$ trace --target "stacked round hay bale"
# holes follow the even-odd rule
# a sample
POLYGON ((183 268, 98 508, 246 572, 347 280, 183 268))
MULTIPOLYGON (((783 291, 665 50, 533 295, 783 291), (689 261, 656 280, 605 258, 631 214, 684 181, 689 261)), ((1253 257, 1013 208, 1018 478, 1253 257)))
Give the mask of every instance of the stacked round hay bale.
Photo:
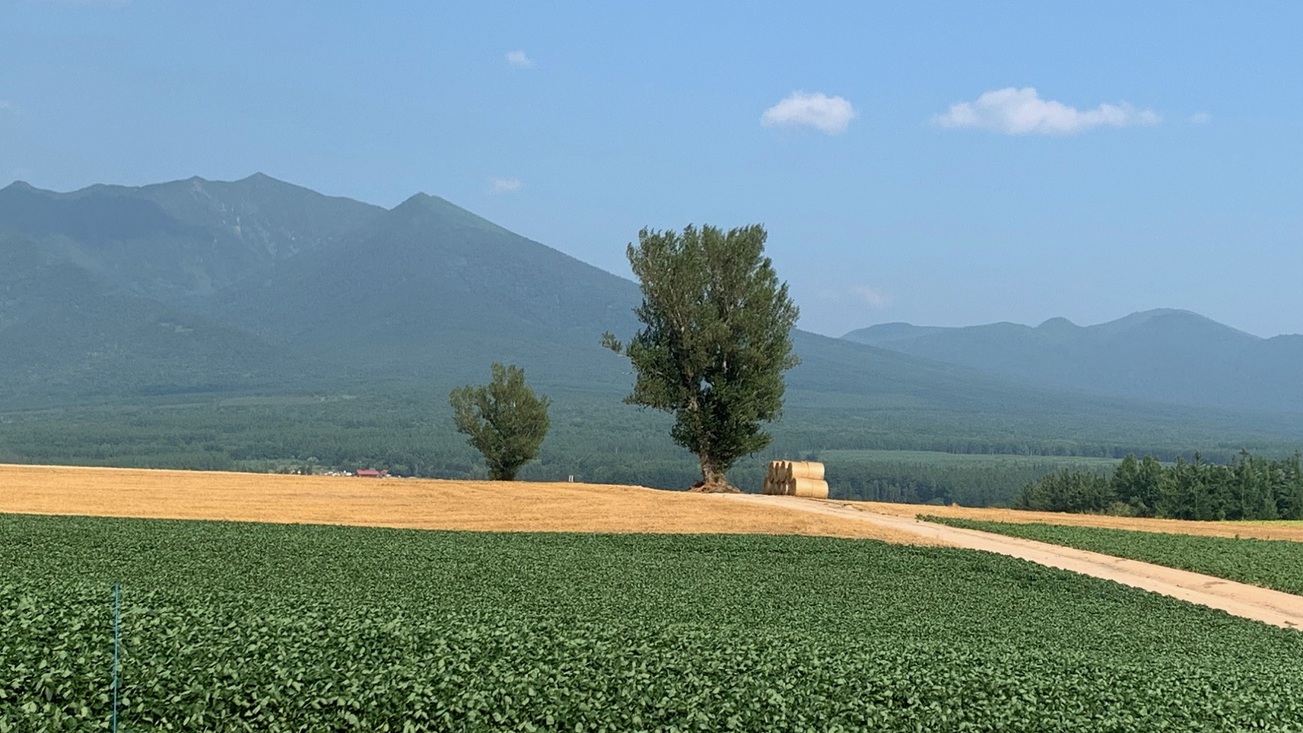
POLYGON ((772 461, 764 481, 762 489, 764 494, 779 495, 789 495, 813 498, 828 498, 828 486, 824 478, 824 467, 822 463, 806 461, 772 461))

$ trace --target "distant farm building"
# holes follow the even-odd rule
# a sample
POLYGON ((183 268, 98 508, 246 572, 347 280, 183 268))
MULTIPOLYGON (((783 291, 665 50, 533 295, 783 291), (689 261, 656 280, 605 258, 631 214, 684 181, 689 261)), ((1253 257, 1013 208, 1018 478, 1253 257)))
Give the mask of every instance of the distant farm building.
POLYGON ((355 472, 355 476, 359 477, 376 478, 388 478, 388 470, 364 469, 360 469, 355 472))

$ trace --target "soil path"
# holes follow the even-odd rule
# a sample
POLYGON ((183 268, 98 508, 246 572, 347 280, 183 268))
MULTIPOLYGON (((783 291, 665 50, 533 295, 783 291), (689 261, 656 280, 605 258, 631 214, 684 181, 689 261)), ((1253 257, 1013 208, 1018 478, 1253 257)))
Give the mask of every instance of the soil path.
POLYGON ((1187 571, 1024 539, 924 522, 908 517, 877 512, 854 503, 813 501, 782 496, 732 495, 734 501, 779 507, 798 506, 807 511, 831 517, 853 517, 886 529, 913 533, 934 543, 993 552, 1109 580, 1225 611, 1230 614, 1282 627, 1303 630, 1303 597, 1187 571))

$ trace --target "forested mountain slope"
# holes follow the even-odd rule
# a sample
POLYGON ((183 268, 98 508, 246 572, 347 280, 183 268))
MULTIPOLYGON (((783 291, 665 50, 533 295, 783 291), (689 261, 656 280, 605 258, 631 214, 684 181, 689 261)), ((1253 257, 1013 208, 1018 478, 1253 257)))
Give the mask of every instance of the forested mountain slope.
POLYGON ((210 295, 301 253, 314 250, 378 216, 384 209, 344 198, 326 196, 258 174, 239 181, 219 183, 198 178, 140 187, 97 185, 66 194, 44 191, 19 182, 0 190, 0 230, 19 234, 39 244, 45 260, 74 264, 99 279, 111 290, 176 302, 210 295))
POLYGON ((493 360, 523 365, 533 380, 576 387, 597 383, 613 390, 627 384, 620 359, 598 345, 603 330, 630 331, 635 325, 631 310, 640 298, 636 285, 504 229, 436 197, 418 194, 333 244, 282 263, 266 278, 237 287, 215 298, 221 319, 304 353, 392 377, 416 377, 455 381, 482 377, 493 360))

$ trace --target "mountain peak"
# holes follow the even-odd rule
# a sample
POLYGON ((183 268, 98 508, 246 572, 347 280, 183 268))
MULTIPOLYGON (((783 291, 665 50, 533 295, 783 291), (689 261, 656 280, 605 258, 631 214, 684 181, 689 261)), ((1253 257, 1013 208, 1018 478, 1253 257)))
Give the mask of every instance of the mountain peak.
POLYGON ((406 221, 437 220, 441 226, 462 230, 471 230, 490 231, 500 234, 517 235, 443 198, 423 193, 416 193, 390 211, 390 215, 406 221))
POLYGON ((214 185, 219 186, 241 185, 298 187, 272 177, 264 173, 257 171, 241 179, 228 181, 224 180, 210 180, 197 175, 185 179, 185 183, 197 188, 214 185))
POLYGON ((410 196, 395 208, 396 209, 407 207, 412 207, 424 205, 428 202, 435 200, 437 198, 423 192, 416 192, 410 196))
POLYGON ((1039 330, 1073 330, 1081 328, 1077 324, 1064 317, 1053 317, 1043 322, 1035 328, 1039 330))
POLYGON ((15 180, 8 186, 1 190, 5 190, 22 191, 26 192, 38 190, 30 184, 22 180, 15 180))
POLYGON ((243 184, 265 186, 272 186, 299 187, 268 175, 258 170, 235 183, 243 184))
POLYGON ((1157 317, 1172 316, 1193 316, 1199 318, 1204 317, 1189 310, 1169 308, 1156 308, 1134 312, 1113 322, 1120 322, 1124 321, 1133 322, 1143 322, 1157 317))
POLYGON ((467 211, 440 196, 428 194, 424 192, 417 192, 410 196, 396 208, 401 208, 407 206, 421 206, 434 207, 442 209, 454 209, 460 211, 467 211))
POLYGON ((391 214, 401 217, 410 217, 433 213, 442 213, 450 209, 457 209, 442 199, 422 192, 417 192, 406 199, 401 203, 390 210, 391 214))
POLYGON ((1116 320, 1088 327, 1099 334, 1111 336, 1138 329, 1148 329, 1159 328, 1170 331, 1173 324, 1181 324, 1185 328, 1199 329, 1203 333, 1208 334, 1217 333, 1225 336, 1250 340, 1261 340, 1256 336, 1239 330, 1192 311, 1181 309, 1160 308, 1132 313, 1116 320))

